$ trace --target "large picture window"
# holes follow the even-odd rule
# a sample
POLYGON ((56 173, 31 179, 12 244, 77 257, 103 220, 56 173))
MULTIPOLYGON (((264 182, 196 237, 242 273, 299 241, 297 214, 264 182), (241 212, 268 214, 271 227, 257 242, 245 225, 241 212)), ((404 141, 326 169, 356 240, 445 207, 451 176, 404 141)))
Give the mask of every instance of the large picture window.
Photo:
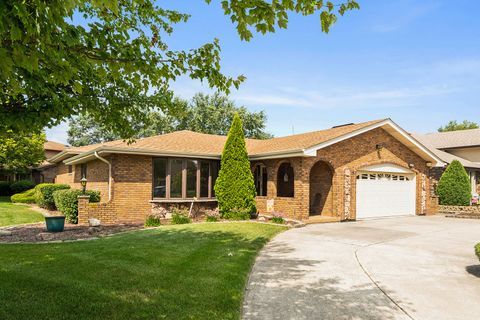
POLYGON ((200 198, 214 198, 214 192, 213 188, 216 178, 218 170, 218 161, 189 159, 167 158, 155 158, 153 161, 153 181, 152 185, 153 189, 153 198, 171 199, 191 199, 195 197, 200 198))
POLYGON ((258 196, 267 196, 267 169, 265 165, 261 164, 257 164, 254 168, 254 181, 256 189, 257 195, 258 196))

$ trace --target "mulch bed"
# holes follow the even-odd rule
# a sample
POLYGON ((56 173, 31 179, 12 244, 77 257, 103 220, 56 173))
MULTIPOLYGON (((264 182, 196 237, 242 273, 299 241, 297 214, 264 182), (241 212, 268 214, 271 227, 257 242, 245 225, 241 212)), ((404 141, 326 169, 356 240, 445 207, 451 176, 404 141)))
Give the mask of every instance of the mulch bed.
MULTIPOLYGON (((144 225, 140 223, 105 225, 97 227, 91 227, 87 225, 78 225, 65 223, 65 231, 55 233, 46 231, 45 223, 31 224, 0 228, 0 243, 36 243, 56 241, 64 241, 96 239, 120 232, 143 229, 144 225)), ((305 225, 298 221, 289 220, 285 220, 283 225, 290 227, 301 227, 305 225)), ((270 223, 270 217, 258 217, 249 221, 253 222, 270 223)), ((193 223, 205 222, 202 217, 192 218, 193 223)), ((170 224, 170 220, 162 220, 162 224, 170 224)), ((227 222, 230 220, 224 220, 227 222)))
POLYGON ((0 229, 0 243, 15 243, 22 242, 31 243, 53 241, 78 240, 85 239, 93 239, 107 236, 113 234, 126 231, 142 229, 144 224, 126 224, 108 225, 96 227, 90 227, 87 225, 82 225, 66 224, 63 232, 52 233, 46 231, 45 223, 39 223, 37 224, 33 224, 9 227, 0 229))

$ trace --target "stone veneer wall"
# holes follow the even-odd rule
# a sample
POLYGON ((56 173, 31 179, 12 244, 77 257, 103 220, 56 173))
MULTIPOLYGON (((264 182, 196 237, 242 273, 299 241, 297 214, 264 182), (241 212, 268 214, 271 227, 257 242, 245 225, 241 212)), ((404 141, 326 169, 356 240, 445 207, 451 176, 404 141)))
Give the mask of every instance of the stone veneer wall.
POLYGON ((480 215, 480 206, 456 206, 440 205, 439 208, 439 212, 442 213, 469 213, 476 214, 480 215))
MULTIPOLYGON (((159 211, 160 208, 163 208, 170 212, 175 208, 182 209, 189 211, 190 210, 191 202, 172 203, 162 202, 152 202, 151 206, 151 213, 154 214, 159 211)), ((218 206, 216 201, 195 201, 192 208, 192 215, 195 216, 203 215, 207 209, 208 210, 214 209, 218 206)))

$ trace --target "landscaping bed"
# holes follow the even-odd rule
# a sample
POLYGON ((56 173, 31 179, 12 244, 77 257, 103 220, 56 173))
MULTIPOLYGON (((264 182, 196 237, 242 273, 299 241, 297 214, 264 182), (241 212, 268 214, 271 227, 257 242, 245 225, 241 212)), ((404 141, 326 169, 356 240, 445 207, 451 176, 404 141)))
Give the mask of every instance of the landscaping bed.
POLYGON ((102 237, 116 233, 144 228, 142 224, 124 224, 110 225, 95 227, 91 227, 84 225, 66 224, 64 232, 58 232, 54 233, 46 231, 45 223, 36 223, 38 224, 33 224, 18 226, 14 226, 0 229, 0 243, 32 242, 59 241, 72 240, 89 239, 102 237))

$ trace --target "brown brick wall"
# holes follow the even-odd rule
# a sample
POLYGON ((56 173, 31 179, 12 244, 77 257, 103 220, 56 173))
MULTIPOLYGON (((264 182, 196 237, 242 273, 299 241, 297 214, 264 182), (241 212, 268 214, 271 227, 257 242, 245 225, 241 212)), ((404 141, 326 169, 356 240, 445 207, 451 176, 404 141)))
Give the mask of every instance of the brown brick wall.
POLYGON ((363 167, 384 163, 392 163, 408 169, 410 164, 415 165, 412 170, 416 172, 417 194, 416 214, 433 214, 437 212, 437 199, 429 192, 430 188, 429 170, 424 160, 381 128, 378 128, 347 140, 327 147, 318 151, 316 157, 282 159, 259 161, 267 165, 268 179, 267 197, 257 197, 258 208, 261 213, 266 212, 266 199, 274 199, 274 211, 281 211, 291 218, 297 218, 308 219, 309 215, 310 193, 310 172, 312 168, 318 161, 322 161, 327 166, 334 170, 331 188, 328 193, 333 199, 332 209, 322 211, 324 215, 343 218, 355 219, 356 173, 363 167), (293 165, 295 172, 295 191, 294 198, 276 198, 276 174, 278 166, 288 160, 293 165), (424 194, 426 207, 422 209, 422 193, 424 186, 426 189, 424 194), (345 171, 350 172, 350 183, 345 183, 345 171), (350 196, 349 207, 345 208, 346 196, 350 196), (379 152, 376 148, 376 144, 382 144, 384 148, 379 152), (425 184, 422 186, 422 174, 425 174, 425 184), (346 193, 346 186, 350 187, 346 193))
POLYGON ((113 202, 101 203, 89 203, 89 198, 80 196, 78 200, 78 224, 87 224, 89 219, 94 218, 100 220, 102 224, 114 224, 118 222, 115 204, 113 202))
POLYGON ((127 222, 132 221, 143 221, 147 215, 151 212, 151 203, 149 202, 152 198, 152 157, 143 156, 115 155, 112 162, 113 166, 112 168, 113 176, 113 201, 117 209, 118 220, 127 222))
MULTIPOLYGON (((87 163, 87 189, 100 191, 101 195, 101 202, 108 202, 108 165, 97 159, 87 163)), ((71 188, 78 189, 82 188, 80 183, 81 177, 81 165, 72 166, 72 173, 68 173, 68 166, 62 163, 57 165, 57 175, 54 183, 65 184, 69 184, 71 188)))

